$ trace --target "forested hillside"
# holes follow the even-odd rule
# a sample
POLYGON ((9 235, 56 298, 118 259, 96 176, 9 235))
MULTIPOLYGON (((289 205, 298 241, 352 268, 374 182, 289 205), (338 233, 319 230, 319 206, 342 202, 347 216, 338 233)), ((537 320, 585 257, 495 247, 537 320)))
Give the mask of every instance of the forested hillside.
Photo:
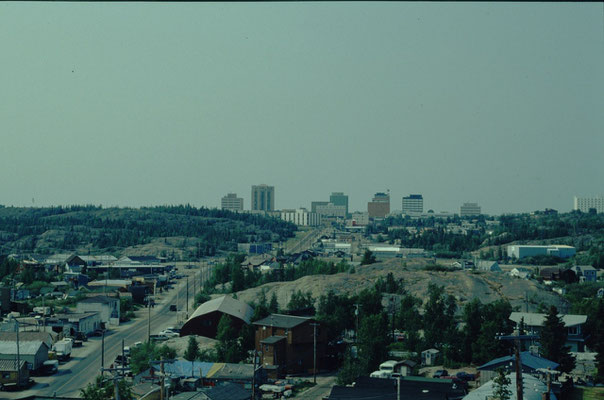
POLYGON ((274 218, 205 208, 197 208, 189 205, 136 208, 103 208, 99 206, 77 206, 38 208, 20 208, 0 206, 0 253, 13 253, 49 254, 60 251, 74 251, 84 249, 93 253, 101 251, 115 252, 128 247, 148 244, 163 239, 162 243, 189 248, 193 245, 190 256, 197 257, 214 254, 218 251, 236 251, 237 242, 281 240, 291 236, 296 229, 294 225, 274 218), (176 242, 167 238, 180 238, 176 242))

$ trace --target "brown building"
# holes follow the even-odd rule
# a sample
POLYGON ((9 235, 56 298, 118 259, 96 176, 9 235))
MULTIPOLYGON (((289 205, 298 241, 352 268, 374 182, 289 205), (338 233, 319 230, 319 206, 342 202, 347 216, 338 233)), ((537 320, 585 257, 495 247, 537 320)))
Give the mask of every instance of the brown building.
POLYGON ((368 203, 368 214, 370 218, 385 218, 390 212, 390 195, 386 193, 376 193, 372 201, 368 203))
MULTIPOLYGON (((315 326, 315 320, 311 318, 277 314, 273 314, 252 324, 256 325, 255 348, 259 353, 262 366, 267 372, 269 377, 282 376, 293 373, 313 373, 315 328, 316 328, 316 352, 318 361, 324 352, 325 344, 325 333, 319 326, 315 326)), ((317 370, 320 367, 317 360, 317 370)))
POLYGON ((544 267, 539 270, 540 277, 545 280, 556 281, 563 281, 567 283, 573 283, 579 281, 574 271, 570 269, 566 269, 558 267, 544 267))
POLYGON ((0 360, 0 386, 10 384, 16 384, 20 377, 21 386, 26 386, 29 380, 29 371, 27 368, 26 362, 24 360, 20 360, 19 367, 19 372, 17 368, 17 363, 16 359, 14 360, 0 360))

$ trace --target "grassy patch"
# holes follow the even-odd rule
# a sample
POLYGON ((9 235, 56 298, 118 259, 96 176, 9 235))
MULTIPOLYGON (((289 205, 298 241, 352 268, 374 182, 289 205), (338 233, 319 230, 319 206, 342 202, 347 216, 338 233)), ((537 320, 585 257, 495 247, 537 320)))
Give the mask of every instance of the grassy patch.
POLYGON ((569 400, 604 400, 604 387, 575 387, 570 394, 569 400))
POLYGON ((293 390, 294 393, 299 393, 308 389, 316 385, 315 383, 308 381, 303 381, 294 385, 293 390))

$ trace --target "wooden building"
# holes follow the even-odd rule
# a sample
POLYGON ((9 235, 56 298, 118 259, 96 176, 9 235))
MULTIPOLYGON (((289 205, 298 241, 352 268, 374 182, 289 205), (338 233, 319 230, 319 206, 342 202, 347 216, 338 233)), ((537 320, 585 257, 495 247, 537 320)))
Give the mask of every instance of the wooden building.
POLYGON ((316 337, 317 371, 320 366, 318 361, 325 350, 325 344, 326 340, 325 331, 314 325, 316 321, 312 318, 278 314, 274 314, 253 323, 256 327, 255 348, 259 352, 262 366, 267 370, 270 377, 294 373, 313 373, 315 333, 316 337))

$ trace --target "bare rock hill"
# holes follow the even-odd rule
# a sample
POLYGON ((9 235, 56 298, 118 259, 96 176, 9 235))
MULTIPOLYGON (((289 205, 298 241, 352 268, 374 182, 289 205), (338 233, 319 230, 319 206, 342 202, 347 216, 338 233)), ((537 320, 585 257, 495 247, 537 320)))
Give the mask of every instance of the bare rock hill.
POLYGON ((366 266, 357 267, 355 273, 341 273, 333 275, 324 275, 306 276, 295 281, 270 283, 237 293, 239 299, 250 303, 257 299, 261 290, 265 290, 269 299, 274 292, 281 308, 285 308, 293 293, 297 291, 310 292, 315 299, 331 290, 337 293, 353 294, 373 286, 380 277, 384 279, 391 272, 396 280, 403 279, 406 291, 421 298, 427 298, 428 287, 430 283, 445 287, 446 292, 454 296, 460 306, 476 297, 484 303, 506 298, 514 307, 518 306, 523 312, 527 306, 524 298, 528 298, 528 311, 534 311, 540 303, 552 304, 560 308, 564 303, 563 299, 536 281, 513 278, 504 273, 488 272, 450 271, 442 272, 425 270, 422 261, 409 262, 405 265, 399 260, 391 260, 366 266))

